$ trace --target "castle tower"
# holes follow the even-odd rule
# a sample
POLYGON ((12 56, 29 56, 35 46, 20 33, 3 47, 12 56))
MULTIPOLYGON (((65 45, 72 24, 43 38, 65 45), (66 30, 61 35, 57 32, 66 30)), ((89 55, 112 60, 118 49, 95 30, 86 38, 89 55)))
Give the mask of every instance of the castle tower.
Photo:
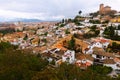
POLYGON ((104 9, 104 4, 100 4, 99 11, 99 13, 103 13, 104 9))

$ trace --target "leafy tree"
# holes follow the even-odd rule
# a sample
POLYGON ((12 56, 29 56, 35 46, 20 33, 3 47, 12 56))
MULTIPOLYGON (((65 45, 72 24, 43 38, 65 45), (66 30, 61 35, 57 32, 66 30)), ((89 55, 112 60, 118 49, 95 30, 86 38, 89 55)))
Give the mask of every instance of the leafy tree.
POLYGON ((10 44, 8 48, 8 44, 6 43, 3 44, 2 42, 1 46, 6 46, 4 47, 8 49, 7 50, 2 52, 4 54, 0 54, 0 67, 1 65, 0 70, 1 70, 0 73, 0 80, 31 80, 31 79, 34 75, 36 73, 45 69, 45 68, 48 64, 48 61, 45 60, 41 58, 37 57, 36 56, 29 53, 24 52, 20 50, 16 50, 10 47, 10 44), (4 45, 7 44, 7 46, 4 45))
POLYGON ((109 23, 109 20, 106 20, 101 23, 103 24, 109 23))
POLYGON ((4 53, 4 52, 9 50, 7 49, 17 49, 19 47, 17 46, 12 45, 8 42, 0 42, 0 53, 4 53))
POLYGON ((66 22, 64 21, 66 20, 62 19, 62 23, 66 22))
POLYGON ((43 38, 45 39, 40 40, 42 41, 46 43, 47 43, 47 39, 43 38))
POLYGON ((104 66, 98 65, 94 65, 89 68, 93 71, 93 72, 98 73, 101 75, 105 75, 109 74, 112 70, 112 69, 113 68, 104 66))
POLYGON ((81 10, 77 13, 79 13, 80 16, 82 12, 81 10))
POLYGON ((114 33, 115 28, 111 26, 110 27, 110 34, 109 32, 110 35, 108 36, 113 37, 115 35, 115 31, 114 33))
POLYGON ((47 36, 48 32, 45 32, 44 35, 47 36))
POLYGON ((100 24, 101 23, 100 20, 91 20, 88 22, 95 24, 100 24))
MULTIPOLYGON (((93 65, 93 66, 86 68, 88 69, 83 70, 78 67, 75 65, 74 64, 62 63, 60 66, 56 67, 49 65, 48 61, 47 60, 40 57, 38 55, 32 54, 29 52, 28 52, 21 50, 17 50, 13 48, 10 47, 13 46, 8 43, 2 43, 4 42, 0 43, 0 46, 4 46, 3 48, 7 49, 5 52, 4 49, 1 55, 0 53, 0 80, 119 80, 120 78, 120 77, 116 78, 111 78, 106 75, 112 71, 112 68, 104 66, 93 65)), ((72 42, 75 42, 73 37, 72 39, 71 37, 72 42)), ((113 43, 113 45, 118 45, 115 43, 113 43)))
POLYGON ((93 27, 92 25, 90 29, 94 31, 97 29, 96 25, 93 25, 93 27))
POLYGON ((55 60, 52 60, 50 63, 50 64, 55 65, 55 60))
POLYGON ((68 21, 68 23, 73 22, 73 20, 69 18, 68 21))
POLYGON ((47 69, 43 71, 36 73, 35 76, 32 77, 32 80, 61 80, 55 75, 57 75, 56 72, 56 70, 54 70, 51 68, 52 69, 47 69))
POLYGON ((98 30, 95 31, 95 36, 98 36, 100 33, 100 31, 98 30))
POLYGON ((75 40, 73 36, 72 36, 70 41, 68 41, 68 48, 72 50, 74 50, 75 44, 75 40))
POLYGON ((41 54, 39 53, 38 52, 37 57, 41 58, 41 54))
POLYGON ((82 36, 85 38, 89 38, 96 37, 99 35, 100 31, 100 30, 97 29, 96 25, 90 27, 90 31, 82 36))
POLYGON ((90 16, 95 17, 97 17, 99 14, 99 12, 93 12, 95 13, 90 13, 90 16))
POLYGON ((60 27, 64 27, 66 25, 62 23, 58 26, 60 27))
POLYGON ((6 34, 15 32, 15 30, 11 28, 6 28, 8 29, 0 30, 0 33, 3 33, 5 35, 6 34))
POLYGON ((116 28, 111 25, 111 26, 105 28, 104 33, 103 31, 104 37, 114 40, 118 40, 119 41, 120 40, 120 36, 118 36, 118 31, 115 31, 116 28))
POLYGON ((69 29, 66 29, 65 32, 65 34, 70 34, 69 29))
POLYGON ((116 52, 116 53, 120 51, 120 44, 115 43, 117 42, 112 42, 112 45, 109 45, 108 48, 109 50, 110 48, 110 52, 116 52))
POLYGON ((118 30, 120 30, 120 25, 118 25, 118 30))
POLYGON ((27 40, 28 39, 28 35, 26 34, 24 38, 23 39, 23 40, 27 40))

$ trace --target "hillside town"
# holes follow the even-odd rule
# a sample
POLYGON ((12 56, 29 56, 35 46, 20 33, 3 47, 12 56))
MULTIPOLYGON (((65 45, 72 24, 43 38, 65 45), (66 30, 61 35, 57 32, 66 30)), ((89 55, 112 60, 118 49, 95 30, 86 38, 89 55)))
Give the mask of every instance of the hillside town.
POLYGON ((99 9, 99 10, 95 12, 88 15, 82 15, 82 11, 79 11, 75 18, 73 19, 67 18, 69 19, 63 19, 62 21, 58 22, 36 22, 30 23, 24 22, 4 23, 0 23, 0 42, 8 42, 14 45, 18 46, 19 51, 20 50, 27 50, 31 52, 36 55, 40 54, 39 55, 43 58, 46 59, 50 62, 54 62, 55 63, 54 67, 56 67, 65 62, 69 64, 74 64, 77 66, 82 69, 88 69, 86 68, 92 65, 101 65, 109 67, 111 67, 115 73, 108 74, 111 76, 118 75, 120 72, 120 12, 116 11, 117 10, 112 10, 110 6, 104 6, 104 4, 100 4, 99 9))

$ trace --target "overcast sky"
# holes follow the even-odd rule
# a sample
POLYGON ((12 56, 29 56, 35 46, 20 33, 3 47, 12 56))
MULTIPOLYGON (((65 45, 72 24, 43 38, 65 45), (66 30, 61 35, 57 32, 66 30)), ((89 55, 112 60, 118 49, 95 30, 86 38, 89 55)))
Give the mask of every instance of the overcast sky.
POLYGON ((120 11, 120 0, 0 0, 0 17, 3 18, 12 18, 10 19, 15 18, 35 18, 43 20, 56 20, 64 18, 72 17, 76 15, 80 9, 83 13, 87 13, 97 11, 99 8, 99 4, 104 3, 106 5, 108 5, 112 7, 112 9, 116 9, 116 10, 120 11))

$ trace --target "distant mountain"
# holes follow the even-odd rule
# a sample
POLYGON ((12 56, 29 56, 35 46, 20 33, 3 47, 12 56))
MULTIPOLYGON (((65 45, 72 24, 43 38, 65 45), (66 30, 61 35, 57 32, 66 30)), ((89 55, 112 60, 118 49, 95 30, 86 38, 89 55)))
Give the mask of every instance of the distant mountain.
POLYGON ((17 21, 26 22, 58 22, 62 20, 43 20, 32 18, 31 19, 25 18, 11 18, 1 17, 0 15, 0 23, 3 22, 9 22, 7 23, 12 22, 19 22, 17 21))
POLYGON ((26 22, 42 22, 42 20, 36 19, 32 19, 20 18, 8 19, 4 18, 0 18, 0 22, 19 22, 17 21, 26 22))
POLYGON ((8 21, 11 22, 15 22, 19 21, 24 22, 42 22, 42 20, 36 19, 31 19, 19 18, 20 19, 15 19, 8 21))

